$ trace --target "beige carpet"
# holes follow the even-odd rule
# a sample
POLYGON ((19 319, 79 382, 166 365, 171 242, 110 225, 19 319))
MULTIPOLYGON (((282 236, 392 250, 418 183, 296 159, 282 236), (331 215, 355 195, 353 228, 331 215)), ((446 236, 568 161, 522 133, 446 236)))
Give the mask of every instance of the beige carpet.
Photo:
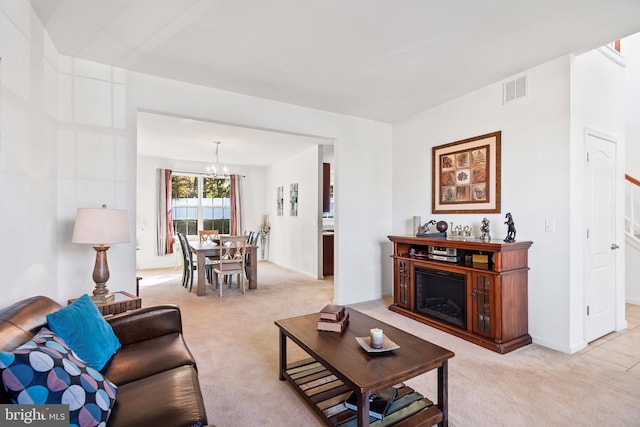
MULTIPOLYGON (((622 356, 592 347, 574 355, 567 355, 536 345, 530 345, 506 355, 497 354, 389 311, 389 299, 352 305, 355 309, 455 352, 456 356, 449 362, 449 413, 451 426, 640 426, 640 364, 633 365, 635 356, 640 361, 640 327, 631 328, 618 338, 622 356)), ((275 320, 319 311, 325 304, 332 302, 333 284, 331 280, 317 281, 262 261, 258 267, 259 288, 242 295, 238 289, 223 289, 222 300, 209 288, 206 296, 198 297, 180 286, 180 270, 163 270, 165 274, 153 277, 145 271, 140 291, 144 306, 166 303, 177 303, 182 309, 185 337, 197 361, 209 422, 219 427, 288 426, 322 426, 322 422, 288 384, 278 380, 278 330, 274 324, 275 320)), ((436 374, 432 371, 406 383, 431 398, 436 399, 436 374)), ((302 352, 290 343, 290 358, 303 357, 302 352)), ((633 326, 638 326, 640 320, 635 318, 633 326)))

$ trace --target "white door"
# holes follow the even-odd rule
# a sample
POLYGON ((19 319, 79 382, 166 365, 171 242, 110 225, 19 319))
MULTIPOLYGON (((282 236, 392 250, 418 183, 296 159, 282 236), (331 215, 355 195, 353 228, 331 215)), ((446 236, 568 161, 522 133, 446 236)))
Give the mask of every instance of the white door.
POLYGON ((585 296, 586 301, 585 314, 585 340, 589 342, 615 330, 615 282, 616 278, 615 263, 617 245, 615 241, 616 205, 615 183, 616 167, 616 142, 591 133, 586 133, 587 160, 586 171, 586 196, 587 248, 585 296))

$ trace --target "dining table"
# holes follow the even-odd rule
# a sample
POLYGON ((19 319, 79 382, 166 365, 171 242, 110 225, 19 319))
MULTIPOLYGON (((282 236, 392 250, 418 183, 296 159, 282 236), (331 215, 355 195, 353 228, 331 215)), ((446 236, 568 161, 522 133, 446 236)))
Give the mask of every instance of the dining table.
MULTIPOLYGON (((220 248, 216 242, 207 241, 194 243, 189 245, 192 253, 196 256, 197 270, 197 281, 196 292, 197 296, 202 296, 206 294, 206 286, 207 282, 205 272, 206 258, 219 256, 220 248)), ((248 272, 249 289, 257 289, 257 251, 258 247, 255 245, 247 245, 246 248, 248 272)))

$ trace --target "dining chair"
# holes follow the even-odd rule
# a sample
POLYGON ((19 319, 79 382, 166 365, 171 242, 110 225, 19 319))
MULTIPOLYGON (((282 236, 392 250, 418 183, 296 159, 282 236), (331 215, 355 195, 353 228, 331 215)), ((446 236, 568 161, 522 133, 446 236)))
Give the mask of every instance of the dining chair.
MULTIPOLYGON (((198 230, 199 240, 201 243, 210 242, 216 244, 218 243, 213 240, 217 241, 219 238, 219 230, 198 230)), ((217 257, 207 256, 207 265, 212 264, 210 265, 217 263, 217 257)), ((211 269, 207 269, 206 274, 207 272, 207 279, 209 283, 212 283, 212 276, 211 269)), ((219 286, 216 280, 216 288, 219 286)))
MULTIPOLYGON (((246 236, 220 236, 220 250, 217 264, 213 264, 213 272, 216 276, 216 282, 219 282, 219 277, 237 275, 238 277, 238 287, 241 287, 243 295, 245 292, 245 270, 246 240, 246 236)), ((222 298, 222 284, 219 287, 219 294, 222 298)))
POLYGON ((200 242, 205 242, 209 240, 217 240, 219 237, 219 231, 217 230, 199 230, 198 233, 200 242))
MULTIPOLYGON (((259 231, 252 231, 244 234, 247 236, 247 246, 256 246, 260 233, 259 231)), ((246 277, 249 277, 251 265, 250 267, 250 253, 248 249, 245 255, 245 265, 246 277)))
POLYGON ((182 256, 183 271, 182 278, 182 286, 186 288, 190 274, 189 271, 189 260, 187 254, 187 250, 185 247, 184 238, 184 234, 180 233, 177 233, 179 243, 181 248, 182 256))
MULTIPOLYGON (((185 261, 186 269, 188 273, 188 278, 184 285, 186 287, 188 282, 189 292, 192 291, 194 276, 197 269, 197 263, 194 259, 190 244, 185 234, 179 234, 179 238, 181 235, 181 241, 184 246, 185 257, 185 261)), ((211 261, 207 260, 205 264, 205 272, 208 282, 211 283, 212 281, 212 270, 213 264, 211 261)))

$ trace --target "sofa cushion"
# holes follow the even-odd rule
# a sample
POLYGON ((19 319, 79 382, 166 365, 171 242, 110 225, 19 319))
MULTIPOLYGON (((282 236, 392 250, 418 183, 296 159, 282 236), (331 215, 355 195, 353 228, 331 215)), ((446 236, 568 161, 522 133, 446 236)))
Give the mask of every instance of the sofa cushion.
POLYGON ((100 371, 121 345, 112 328, 106 321, 88 295, 86 293, 69 305, 47 315, 46 317, 50 328, 64 340, 74 352, 90 366, 100 371))
POLYGON ((177 367, 118 387, 118 400, 115 405, 109 423, 109 427, 168 426, 202 426, 207 424, 207 418, 196 370, 190 366, 177 367))
POLYGON ((119 386, 166 370, 185 365, 195 366, 195 361, 184 340, 182 334, 174 333, 122 346, 102 371, 103 375, 119 386))
POLYGON ((31 340, 12 351, 0 353, 0 368, 2 372, 3 386, 14 404, 69 404, 70 425, 93 426, 108 420, 116 395, 116 387, 96 370, 87 365, 77 357, 62 339, 45 327, 31 340))

